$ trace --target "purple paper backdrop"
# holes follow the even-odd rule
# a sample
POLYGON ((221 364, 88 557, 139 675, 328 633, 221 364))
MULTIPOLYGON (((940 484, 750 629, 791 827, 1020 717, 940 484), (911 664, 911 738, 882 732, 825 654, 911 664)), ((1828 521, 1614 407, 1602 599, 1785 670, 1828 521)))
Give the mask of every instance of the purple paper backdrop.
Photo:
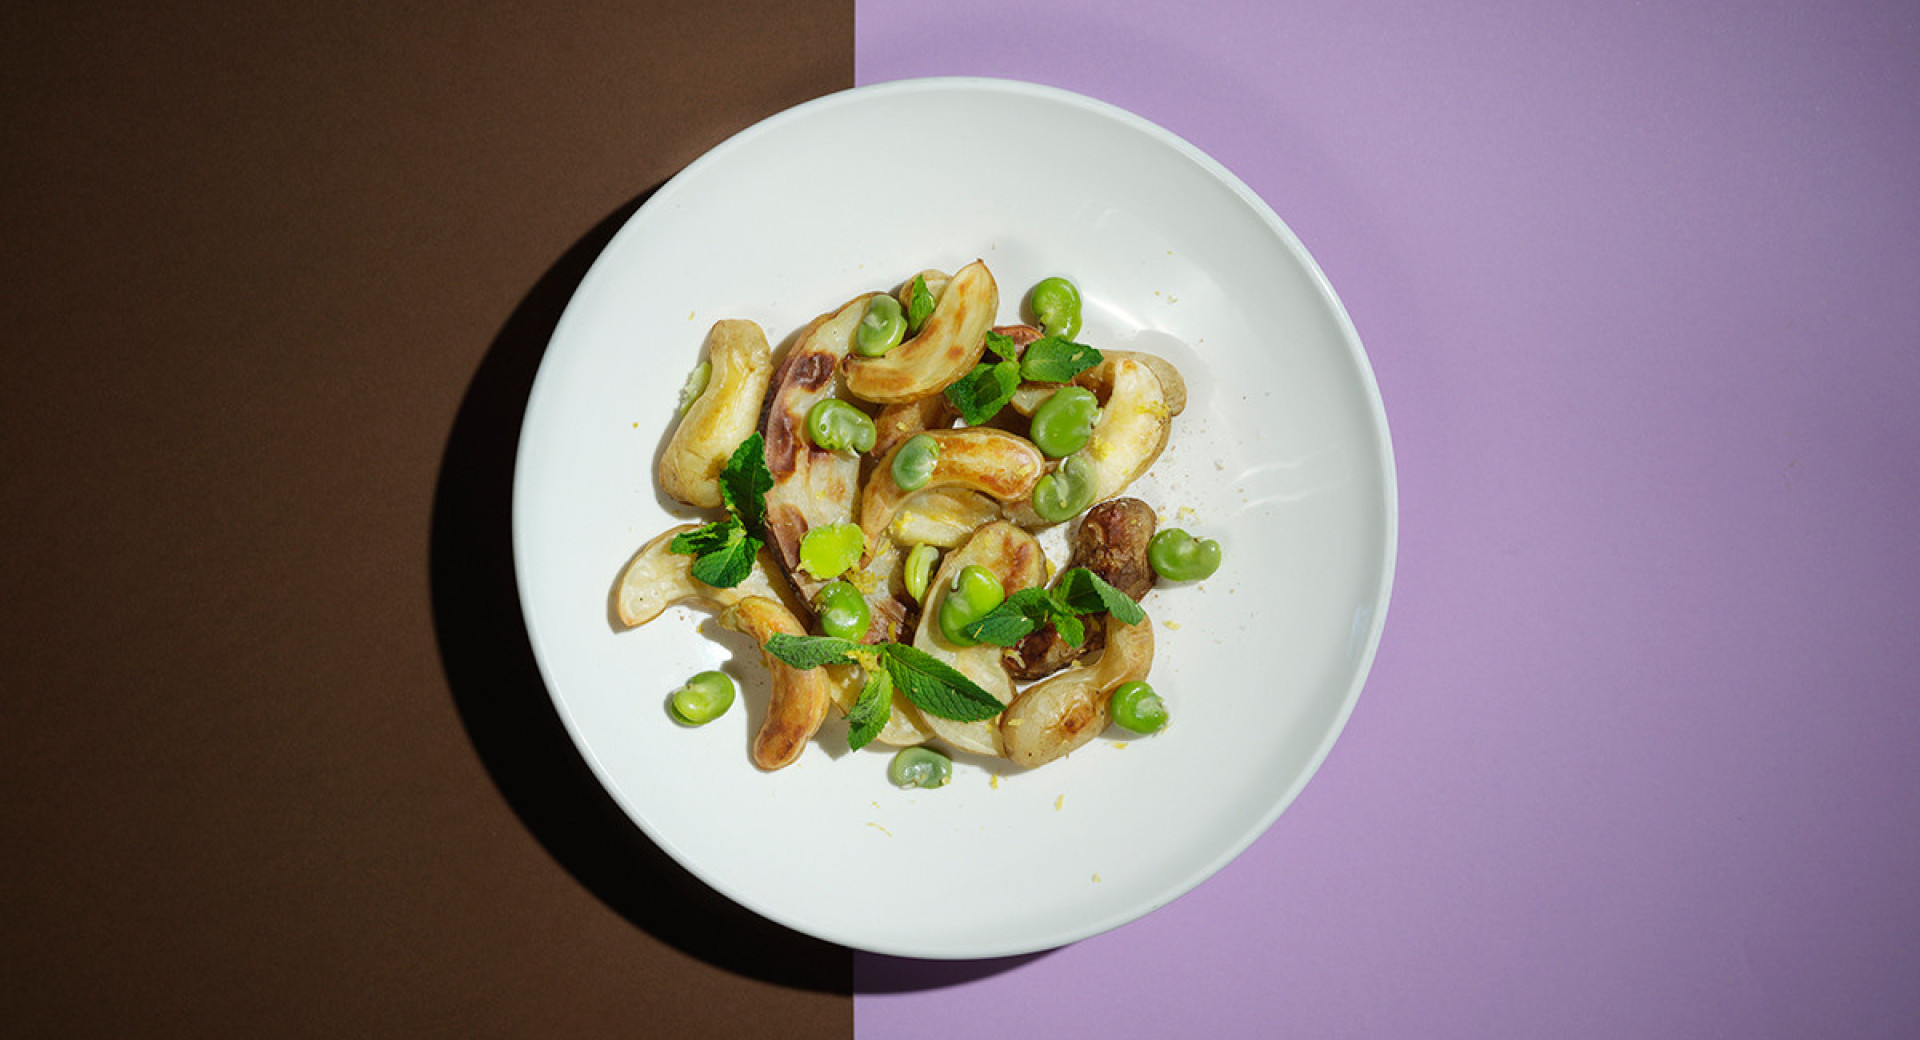
POLYGON ((1120 3, 859 3, 857 81, 954 74, 1016 77, 1082 91, 1157 121, 1213 154, 1264 196, 1312 249, 1350 309, 1377 370, 1395 437, 1403 528, 1395 593, 1377 666, 1344 737, 1302 798, 1251 851, 1185 899, 1124 929, 1017 965, 943 966, 860 957, 860 1036, 1359 1036, 1920 1036, 1920 549, 1920 407, 1920 8, 1911 3, 1465 4, 1319 0, 1281 5, 1130 0, 1120 3))

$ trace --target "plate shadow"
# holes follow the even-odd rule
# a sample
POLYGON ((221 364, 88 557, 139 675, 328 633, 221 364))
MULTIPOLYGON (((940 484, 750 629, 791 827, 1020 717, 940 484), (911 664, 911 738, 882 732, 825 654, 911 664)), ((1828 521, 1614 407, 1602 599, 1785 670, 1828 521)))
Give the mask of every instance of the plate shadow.
POLYGON ((500 793, 533 836, 574 879, 635 926, 682 953, 743 976, 805 990, 852 994, 851 951, 777 925, 720 895, 671 859, 629 819, 595 778, 568 735, 540 676, 520 607, 511 546, 511 506, 515 452, 531 386, 555 326, 581 280, 618 230, 660 186, 656 185, 610 214, 567 250, 529 290, 493 340, 465 393, 446 443, 433 500, 429 552, 432 610, 442 664, 466 733, 500 793))

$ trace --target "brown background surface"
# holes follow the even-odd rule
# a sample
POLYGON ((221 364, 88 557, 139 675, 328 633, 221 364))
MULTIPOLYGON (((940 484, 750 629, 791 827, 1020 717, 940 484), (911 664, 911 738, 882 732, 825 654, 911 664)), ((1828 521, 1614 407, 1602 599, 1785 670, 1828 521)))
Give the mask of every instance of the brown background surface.
POLYGON ((4 609, 0 1029, 7 1036, 851 1036, 850 954, 774 928, 718 899, 668 862, 618 814, 572 753, 533 671, 513 594, 506 511, 519 413, 550 326, 597 249, 647 192, 726 135, 786 106, 852 84, 853 11, 847 0, 689 4, 583 2, 561 5, 174 5, 164 14, 82 4, 9 5, 0 19, 3 286, 5 491, 0 533, 11 573, 4 609))

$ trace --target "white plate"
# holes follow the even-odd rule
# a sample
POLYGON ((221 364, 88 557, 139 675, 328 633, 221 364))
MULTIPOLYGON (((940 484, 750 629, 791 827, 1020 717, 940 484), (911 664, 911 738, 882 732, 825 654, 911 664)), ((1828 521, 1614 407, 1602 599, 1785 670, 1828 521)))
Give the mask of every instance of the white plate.
POLYGON ((621 228, 583 281, 551 338, 525 416, 516 467, 513 548, 530 640, 560 713, 591 768, 634 821, 677 861, 725 895, 786 926, 851 947, 910 957, 979 958, 1046 950, 1116 927, 1169 902, 1222 867, 1271 825, 1321 763, 1352 709, 1377 646, 1391 582, 1396 534, 1395 484, 1384 409, 1357 334, 1321 271, 1275 213, 1223 167, 1169 132, 1112 106, 1055 89, 998 80, 936 78, 854 89, 793 108, 732 137, 666 184, 621 228), (1012 320, 1027 286, 1052 273, 1073 277, 1086 297, 1085 342, 1163 353, 1184 371, 1192 395, 1165 454, 1135 490, 1172 522, 1224 544, 1225 566, 1204 584, 1160 587, 1145 599, 1159 642, 1151 677, 1175 720, 1158 736, 1121 743, 1117 729, 1063 760, 1029 773, 961 755, 950 786, 925 793, 889 787, 884 749, 846 753, 844 723, 831 720, 795 766, 767 775, 750 765, 747 746, 768 689, 753 646, 685 607, 633 632, 611 626, 607 600, 617 573, 639 545, 675 521, 650 476, 682 383, 713 320, 753 318, 777 341, 861 291, 890 287, 924 267, 954 268, 983 257, 1002 287, 1002 320, 1012 320), (693 730, 669 722, 662 698, 690 674, 715 666, 743 679, 741 702, 721 721, 693 730))

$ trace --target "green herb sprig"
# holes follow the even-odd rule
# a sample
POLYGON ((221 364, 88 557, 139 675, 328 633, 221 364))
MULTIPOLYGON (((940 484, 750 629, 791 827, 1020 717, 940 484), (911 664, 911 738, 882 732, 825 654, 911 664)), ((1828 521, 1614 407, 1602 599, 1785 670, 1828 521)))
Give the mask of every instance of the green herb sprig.
POLYGON ((953 667, 917 648, 892 641, 871 646, 829 636, 798 636, 776 632, 763 647, 768 654, 794 668, 804 670, 831 664, 861 663, 866 673, 866 681, 849 717, 849 746, 857 750, 874 740, 889 716, 892 691, 897 690, 920 710, 945 719, 962 722, 986 721, 1005 709, 998 699, 953 667))
POLYGON ((773 486, 773 479, 765 458, 763 436, 756 431, 740 443, 719 476, 721 495, 728 517, 676 536, 669 544, 669 551, 696 557, 689 570, 695 579, 715 588, 737 587, 750 573, 756 556, 765 543, 765 495, 773 486))
POLYGON ((988 422, 1011 401, 1022 382, 1063 383, 1100 363, 1102 355, 1097 348, 1055 336, 1046 336, 1032 342, 1022 351, 1010 337, 990 331, 986 334, 986 349, 1000 360, 994 361, 983 360, 959 380, 947 387, 945 394, 967 424, 977 426, 988 422))

